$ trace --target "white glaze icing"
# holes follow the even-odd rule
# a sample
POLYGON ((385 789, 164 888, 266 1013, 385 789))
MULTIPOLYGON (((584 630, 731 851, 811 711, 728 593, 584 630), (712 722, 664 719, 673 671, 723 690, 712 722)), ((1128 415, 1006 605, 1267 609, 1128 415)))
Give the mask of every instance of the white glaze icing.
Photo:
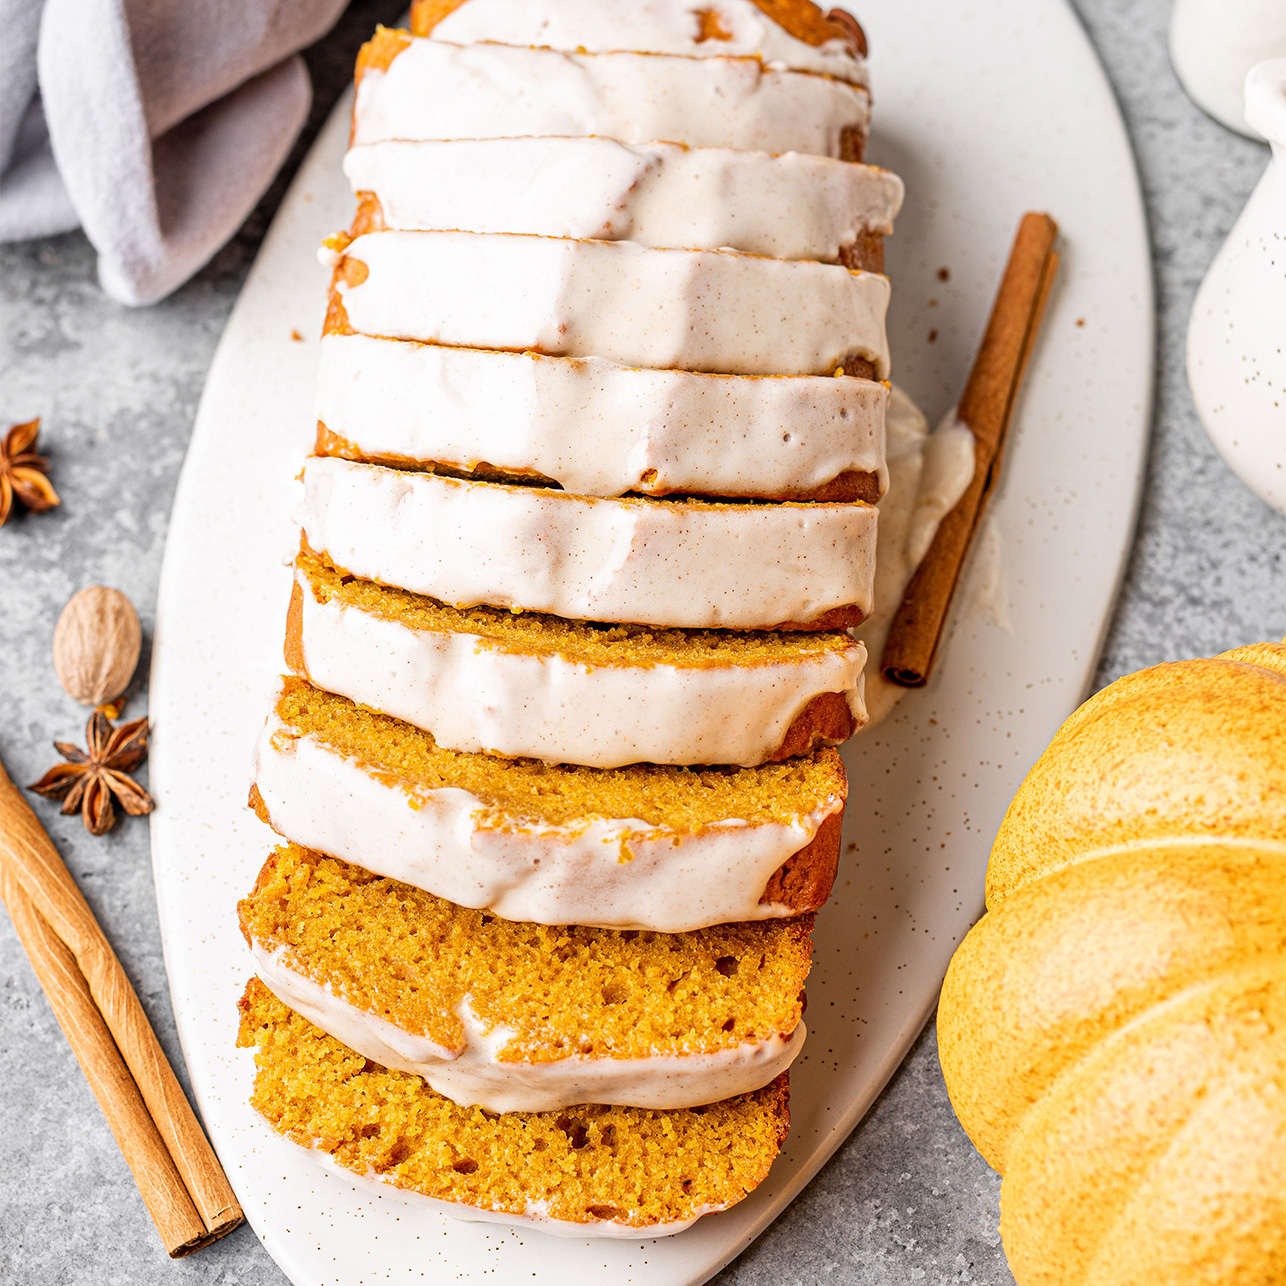
POLYGON ((702 40, 701 4, 690 0, 639 0, 629 5, 606 5, 600 0, 470 0, 438 23, 431 37, 462 45, 483 41, 594 52, 629 50, 697 57, 758 55, 771 66, 828 74, 863 85, 867 83, 867 63, 838 38, 816 47, 795 37, 767 17, 751 0, 714 0, 703 7, 716 15, 723 36, 702 40))
POLYGON ((673 1235, 690 1228, 700 1217, 729 1208, 722 1206, 700 1206, 689 1219, 638 1227, 619 1222, 604 1220, 577 1222, 550 1218, 546 1202, 528 1202, 524 1214, 514 1214, 445 1201, 399 1186, 391 1179, 374 1172, 363 1174, 344 1167, 329 1153, 318 1147, 306 1147, 288 1139, 286 1141, 310 1156, 320 1167, 358 1188, 384 1199, 401 1199, 410 1210, 423 1210, 465 1222, 486 1222, 521 1227, 553 1236, 576 1239, 601 1238, 644 1240, 673 1235))
POLYGON ((680 832, 634 819, 595 818, 561 826, 513 822, 506 828, 478 797, 461 788, 419 789, 383 779, 314 738, 287 728, 274 713, 257 741, 253 778, 277 831, 291 840, 428 891, 462 906, 487 909, 505 918, 547 924, 580 924, 678 933, 719 923, 776 918, 792 913, 786 905, 759 902, 774 871, 811 841, 826 817, 843 809, 837 796, 791 822, 751 824, 732 818, 697 832, 680 832))
POLYGON ((630 242, 589 241, 505 234, 388 231, 361 235, 346 249, 346 258, 365 264, 369 275, 358 285, 337 282, 353 330, 371 335, 493 349, 535 349, 547 354, 603 358, 626 365, 750 375, 830 375, 851 352, 874 362, 879 379, 888 373, 888 353, 884 322, 889 295, 889 280, 880 274, 852 272, 842 266, 779 260, 730 252, 646 248, 630 242))
POLYGON ((634 498, 588 498, 553 489, 470 482, 331 458, 309 457, 303 470, 304 500, 294 513, 311 548, 354 575, 424 594, 456 606, 488 605, 550 613, 564 618, 698 628, 762 628, 784 622, 808 622, 850 604, 869 614, 875 570, 876 508, 860 504, 692 504, 634 498))
POLYGON ((797 151, 839 158, 843 131, 867 129, 870 105, 865 90, 825 76, 772 70, 755 57, 692 58, 623 52, 584 54, 486 44, 460 46, 433 39, 413 39, 385 70, 366 70, 357 88, 352 143, 359 144, 396 139, 598 135, 636 144, 662 140, 694 146, 775 152, 797 151))
POLYGON ((884 485, 884 413, 889 391, 879 382, 829 376, 746 377, 628 368, 596 358, 575 359, 384 340, 353 334, 334 334, 323 337, 317 397, 318 420, 369 455, 442 462, 468 468, 485 461, 499 468, 536 470, 576 494, 612 497, 626 492, 779 495, 808 492, 849 471, 877 473, 884 485))
POLYGON ((793 152, 782 155, 715 148, 688 149, 675 144, 627 145, 602 137, 568 138, 540 137, 442 141, 387 141, 350 149, 343 166, 355 192, 371 192, 380 199, 385 227, 404 230, 458 230, 608 240, 628 240, 645 246, 698 249, 731 249, 785 259, 831 261, 862 232, 890 233, 904 194, 900 178, 883 169, 793 152))
POLYGON ((694 667, 654 664, 589 666, 561 655, 509 651, 476 634, 421 630, 344 604, 337 598, 319 603, 302 569, 296 573, 302 594, 301 644, 309 678, 318 686, 431 731, 439 745, 466 752, 488 752, 603 768, 633 763, 758 765, 778 749, 797 714, 815 697, 825 692, 843 692, 859 725, 866 719, 859 684, 866 652, 860 643, 842 652, 819 653, 787 663, 763 662, 694 667))
POLYGON ((1012 633, 1003 541, 1001 531, 994 512, 989 511, 984 513, 974 537, 964 588, 968 590, 968 605, 970 613, 1006 633, 1012 633))
POLYGON ((913 506, 906 527, 904 541, 905 559, 912 575, 928 552, 943 517, 954 508, 972 480, 975 469, 975 447, 973 433, 951 408, 923 442, 921 468, 913 506))
POLYGON ((972 479, 975 466, 973 434, 951 410, 932 433, 922 412, 903 391, 894 386, 886 418, 889 489, 879 504, 880 520, 877 554, 874 612, 855 633, 869 649, 865 678, 865 697, 870 717, 867 728, 881 722, 907 690, 884 679, 880 669, 885 641, 907 585, 929 549, 941 518, 956 505, 972 479))
POLYGON ((465 999, 458 1012, 466 1033, 460 1047, 451 1050, 355 1006, 293 968, 288 948, 272 950, 256 940, 251 945, 259 978, 285 1004, 356 1052, 385 1066, 422 1077, 437 1092, 459 1104, 499 1112, 543 1112, 586 1103, 616 1104, 662 1110, 697 1106, 757 1090, 786 1070, 802 1049, 806 1033, 802 1021, 789 1036, 774 1035, 763 1041, 742 1043, 716 1053, 626 1058, 573 1056, 549 1062, 502 1061, 500 1055, 515 1033, 501 1025, 486 1032, 465 999))

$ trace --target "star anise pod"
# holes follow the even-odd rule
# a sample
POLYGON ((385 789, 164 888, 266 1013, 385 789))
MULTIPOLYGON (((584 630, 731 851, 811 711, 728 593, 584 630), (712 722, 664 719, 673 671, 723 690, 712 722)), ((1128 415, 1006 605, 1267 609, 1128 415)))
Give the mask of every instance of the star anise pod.
POLYGON ((114 796, 128 815, 143 815, 151 812, 154 804, 149 794, 128 775, 143 761, 147 754, 148 720, 144 718, 115 727, 101 709, 95 709, 86 728, 87 753, 68 743, 54 742, 55 747, 67 762, 56 765, 28 788, 46 797, 63 800, 62 814, 72 814, 80 807, 85 828, 95 835, 103 835, 115 824, 114 796))
POLYGON ((49 461, 34 452, 40 423, 38 419, 12 426, 0 445, 0 527, 10 518, 15 498, 34 513, 40 513, 60 504, 60 499, 46 476, 49 461))

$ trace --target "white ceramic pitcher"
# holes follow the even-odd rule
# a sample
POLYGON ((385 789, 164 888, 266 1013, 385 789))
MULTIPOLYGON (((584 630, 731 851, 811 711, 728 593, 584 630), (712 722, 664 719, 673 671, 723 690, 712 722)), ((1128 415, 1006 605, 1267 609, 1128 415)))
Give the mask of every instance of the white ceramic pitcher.
POLYGON ((1172 62, 1183 87, 1199 106, 1230 129, 1253 136, 1243 116, 1243 85, 1249 69, 1263 61, 1286 57, 1286 0, 1176 0, 1172 20, 1170 40, 1172 62))
POLYGON ((1272 160, 1197 292, 1188 332, 1187 371, 1196 409, 1213 443, 1237 476, 1268 503, 1286 514, 1286 57, 1257 65, 1245 79, 1246 120, 1272 144, 1272 160))

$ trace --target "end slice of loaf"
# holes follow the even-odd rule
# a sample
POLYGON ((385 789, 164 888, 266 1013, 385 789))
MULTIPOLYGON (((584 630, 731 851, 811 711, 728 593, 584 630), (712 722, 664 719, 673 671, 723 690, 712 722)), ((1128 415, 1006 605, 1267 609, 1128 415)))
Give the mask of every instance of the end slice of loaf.
POLYGON ((823 75, 777 70, 757 56, 689 57, 628 52, 580 53, 486 42, 462 46, 382 28, 359 52, 351 141, 357 145, 387 140, 596 135, 628 143, 671 142, 694 146, 780 153, 793 151, 861 162, 869 129, 870 99, 865 87, 823 75))
POLYGON ((698 9, 691 0, 656 0, 625 6, 608 6, 600 0, 412 0, 409 26, 412 33, 462 44, 485 41, 599 52, 623 49, 697 57, 751 55, 789 69, 832 75, 864 86, 867 82, 865 35, 854 19, 837 9, 826 11, 807 0, 714 0, 698 9))
POLYGON ((556 1112, 494 1114, 457 1105, 432 1090, 419 1077, 380 1066, 337 1041, 288 1008, 254 978, 241 999, 238 1044, 255 1050, 256 1075, 251 1103, 275 1131, 354 1178, 369 1179, 459 1218, 525 1224, 566 1236, 656 1237, 680 1231, 703 1215, 729 1207, 747 1196, 766 1176, 790 1126, 786 1074, 759 1091, 704 1107, 663 1112, 615 1106, 584 1106, 556 1112))

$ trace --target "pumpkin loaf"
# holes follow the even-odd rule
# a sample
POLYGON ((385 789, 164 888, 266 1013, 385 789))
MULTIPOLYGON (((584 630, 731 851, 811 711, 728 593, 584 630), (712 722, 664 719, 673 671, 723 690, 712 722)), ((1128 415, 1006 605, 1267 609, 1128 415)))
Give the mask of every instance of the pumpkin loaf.
POLYGON ((678 932, 725 922, 808 914, 822 906, 834 881, 846 784, 842 764, 834 749, 751 769, 636 765, 607 771, 451 751, 438 746, 430 734, 289 677, 257 746, 252 807, 285 838, 435 893, 457 904, 491 911, 510 919, 678 932))
POLYGON ((677 935, 512 922, 453 903, 318 853, 286 845, 267 860, 251 895, 239 903, 241 929, 255 956, 259 976, 283 1002, 350 1047, 383 1065, 423 1076, 436 1091, 463 1105, 498 1111, 544 1111, 590 1101, 657 1108, 691 1107, 759 1089, 785 1071, 803 1046, 802 994, 809 967, 811 918, 719 926, 677 935))
POLYGON ((445 748, 605 768, 631 763, 760 765, 845 741, 866 720, 861 688, 866 649, 844 632, 742 633, 668 630, 570 621, 537 613, 513 613, 483 606, 465 610, 342 574, 317 558, 301 554, 296 562, 285 649, 286 666, 315 685, 425 729, 445 748))
POLYGON ((551 1112, 494 1114, 478 1107, 462 1107, 431 1089, 420 1077, 380 1065, 343 1045, 282 1003, 255 978, 242 996, 238 1044, 254 1049, 256 1072, 251 1103, 274 1130, 355 1180, 369 1180, 438 1211, 461 1218, 530 1225, 540 1231, 569 1236, 655 1237, 680 1232, 701 1216, 738 1203, 765 1178, 789 1127, 787 1074, 760 1090, 707 1106, 667 1111, 590 1104, 551 1112))
POLYGON ((864 35, 853 18, 800 0, 605 0, 414 0, 410 33, 380 30, 359 55, 348 172, 359 202, 352 226, 323 247, 332 271, 318 393, 316 453, 306 463, 284 682, 257 749, 251 805, 284 839, 239 911, 261 975, 242 998, 241 1044, 256 1047, 254 1105, 275 1130, 344 1173, 437 1211, 581 1236, 663 1236, 742 1199, 765 1178, 788 1128, 786 1069, 799 1051, 812 919, 834 880, 846 783, 834 748, 862 720, 861 645, 844 632, 871 612, 877 500, 884 494, 888 355, 883 245, 903 194, 896 177, 861 163, 869 117, 864 35))

